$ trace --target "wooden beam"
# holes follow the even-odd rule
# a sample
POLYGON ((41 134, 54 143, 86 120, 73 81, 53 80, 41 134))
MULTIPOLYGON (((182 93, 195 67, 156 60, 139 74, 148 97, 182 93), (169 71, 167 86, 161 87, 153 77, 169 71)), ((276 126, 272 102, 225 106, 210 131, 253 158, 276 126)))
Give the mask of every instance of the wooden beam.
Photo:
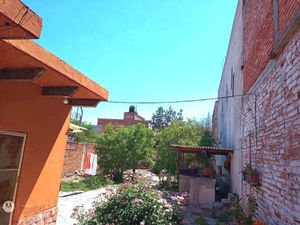
POLYGON ((19 0, 2 0, 0 3, 0 27, 1 25, 0 32, 0 39, 31 39, 35 39, 39 38, 41 33, 42 27, 42 18, 39 16, 23 3, 19 0))
POLYGON ((42 75, 45 70, 46 69, 40 68, 4 68, 0 69, 0 80, 17 81, 32 81, 36 80, 42 75))
POLYGON ((78 89, 78 87, 76 86, 46 86, 42 88, 42 95, 49 96, 59 96, 70 97, 74 95, 74 94, 78 89))
POLYGON ((96 107, 100 101, 99 99, 80 99, 70 98, 72 99, 68 99, 70 105, 75 106, 81 106, 92 107, 96 107))

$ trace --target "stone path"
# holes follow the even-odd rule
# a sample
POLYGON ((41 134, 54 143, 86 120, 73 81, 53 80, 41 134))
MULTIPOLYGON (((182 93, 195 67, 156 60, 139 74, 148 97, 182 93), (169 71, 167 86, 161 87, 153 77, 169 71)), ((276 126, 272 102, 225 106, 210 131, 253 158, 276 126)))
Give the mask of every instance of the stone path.
POLYGON ((57 225, 72 225, 77 224, 77 223, 76 219, 72 218, 72 215, 75 207, 82 207, 84 211, 89 211, 87 210, 92 209, 95 201, 99 202, 104 200, 112 193, 114 189, 111 187, 106 187, 104 188, 103 188, 86 192, 78 193, 60 193, 60 196, 58 202, 58 210, 57 225))
MULTIPOLYGON (((62 193, 61 191, 58 203, 58 210, 57 225, 76 225, 78 221, 74 218, 74 208, 81 208, 86 212, 89 210, 94 208, 94 203, 103 201, 116 190, 110 186, 99 189, 86 192, 62 193)), ((201 209, 198 207, 186 206, 185 214, 188 224, 193 225, 196 218, 201 214, 203 215, 203 208, 201 209)), ((137 174, 142 177, 147 178, 154 185, 158 184, 159 180, 157 175, 154 174, 147 170, 137 170, 137 174)), ((216 223, 215 219, 210 219, 209 216, 205 216, 206 219, 209 225, 215 225, 216 223)))
MULTIPOLYGON (((106 187, 100 189, 84 192, 64 193, 60 192, 59 196, 58 204, 58 208, 57 225, 72 225, 77 224, 77 220, 73 218, 74 209, 79 207, 83 209, 86 213, 89 209, 93 209, 94 202, 100 202, 105 200, 114 190, 112 187, 106 187)), ((136 172, 138 176, 145 178, 151 182, 154 185, 158 184, 159 181, 158 176, 152 173, 148 170, 139 169, 136 172)))

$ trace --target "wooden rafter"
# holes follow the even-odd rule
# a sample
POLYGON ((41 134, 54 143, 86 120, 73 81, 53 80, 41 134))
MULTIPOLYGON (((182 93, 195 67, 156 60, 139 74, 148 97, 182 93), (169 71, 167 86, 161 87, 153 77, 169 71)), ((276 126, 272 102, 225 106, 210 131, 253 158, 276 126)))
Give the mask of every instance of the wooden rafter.
POLYGON ((46 86, 42 88, 42 95, 49 96, 61 96, 70 97, 74 95, 74 94, 78 89, 78 87, 76 86, 46 86))
POLYGON ((80 99, 70 98, 72 99, 68 99, 70 105, 75 106, 81 106, 92 107, 96 107, 100 101, 99 99, 80 99))
POLYGON ((45 70, 46 69, 40 68, 4 68, 0 69, 0 80, 19 81, 32 81, 36 80, 42 75, 45 70))

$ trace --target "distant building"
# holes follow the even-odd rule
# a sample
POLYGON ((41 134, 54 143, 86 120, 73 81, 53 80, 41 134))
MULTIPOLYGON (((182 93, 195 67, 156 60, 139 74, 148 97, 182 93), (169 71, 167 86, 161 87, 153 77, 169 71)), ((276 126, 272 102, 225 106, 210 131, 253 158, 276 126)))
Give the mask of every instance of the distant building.
POLYGON ((98 119, 97 126, 95 130, 98 132, 101 132, 105 127, 106 126, 110 124, 111 125, 115 127, 118 126, 123 126, 127 127, 133 125, 137 125, 135 124, 141 123, 147 126, 148 126, 148 121, 146 121, 144 117, 140 116, 136 110, 135 106, 130 106, 128 112, 124 112, 124 116, 123 119, 114 119, 100 118, 98 119))

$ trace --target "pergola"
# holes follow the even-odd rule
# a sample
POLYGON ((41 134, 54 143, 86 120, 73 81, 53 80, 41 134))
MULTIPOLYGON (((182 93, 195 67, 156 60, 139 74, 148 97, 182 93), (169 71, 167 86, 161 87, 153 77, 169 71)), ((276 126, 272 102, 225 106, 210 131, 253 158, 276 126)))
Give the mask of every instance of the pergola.
POLYGON ((184 164, 184 154, 202 154, 210 156, 211 155, 223 155, 230 159, 232 154, 233 154, 233 150, 231 149, 224 148, 218 147, 198 146, 197 147, 180 145, 173 145, 172 144, 171 149, 174 150, 178 153, 178 166, 179 170, 184 164))

